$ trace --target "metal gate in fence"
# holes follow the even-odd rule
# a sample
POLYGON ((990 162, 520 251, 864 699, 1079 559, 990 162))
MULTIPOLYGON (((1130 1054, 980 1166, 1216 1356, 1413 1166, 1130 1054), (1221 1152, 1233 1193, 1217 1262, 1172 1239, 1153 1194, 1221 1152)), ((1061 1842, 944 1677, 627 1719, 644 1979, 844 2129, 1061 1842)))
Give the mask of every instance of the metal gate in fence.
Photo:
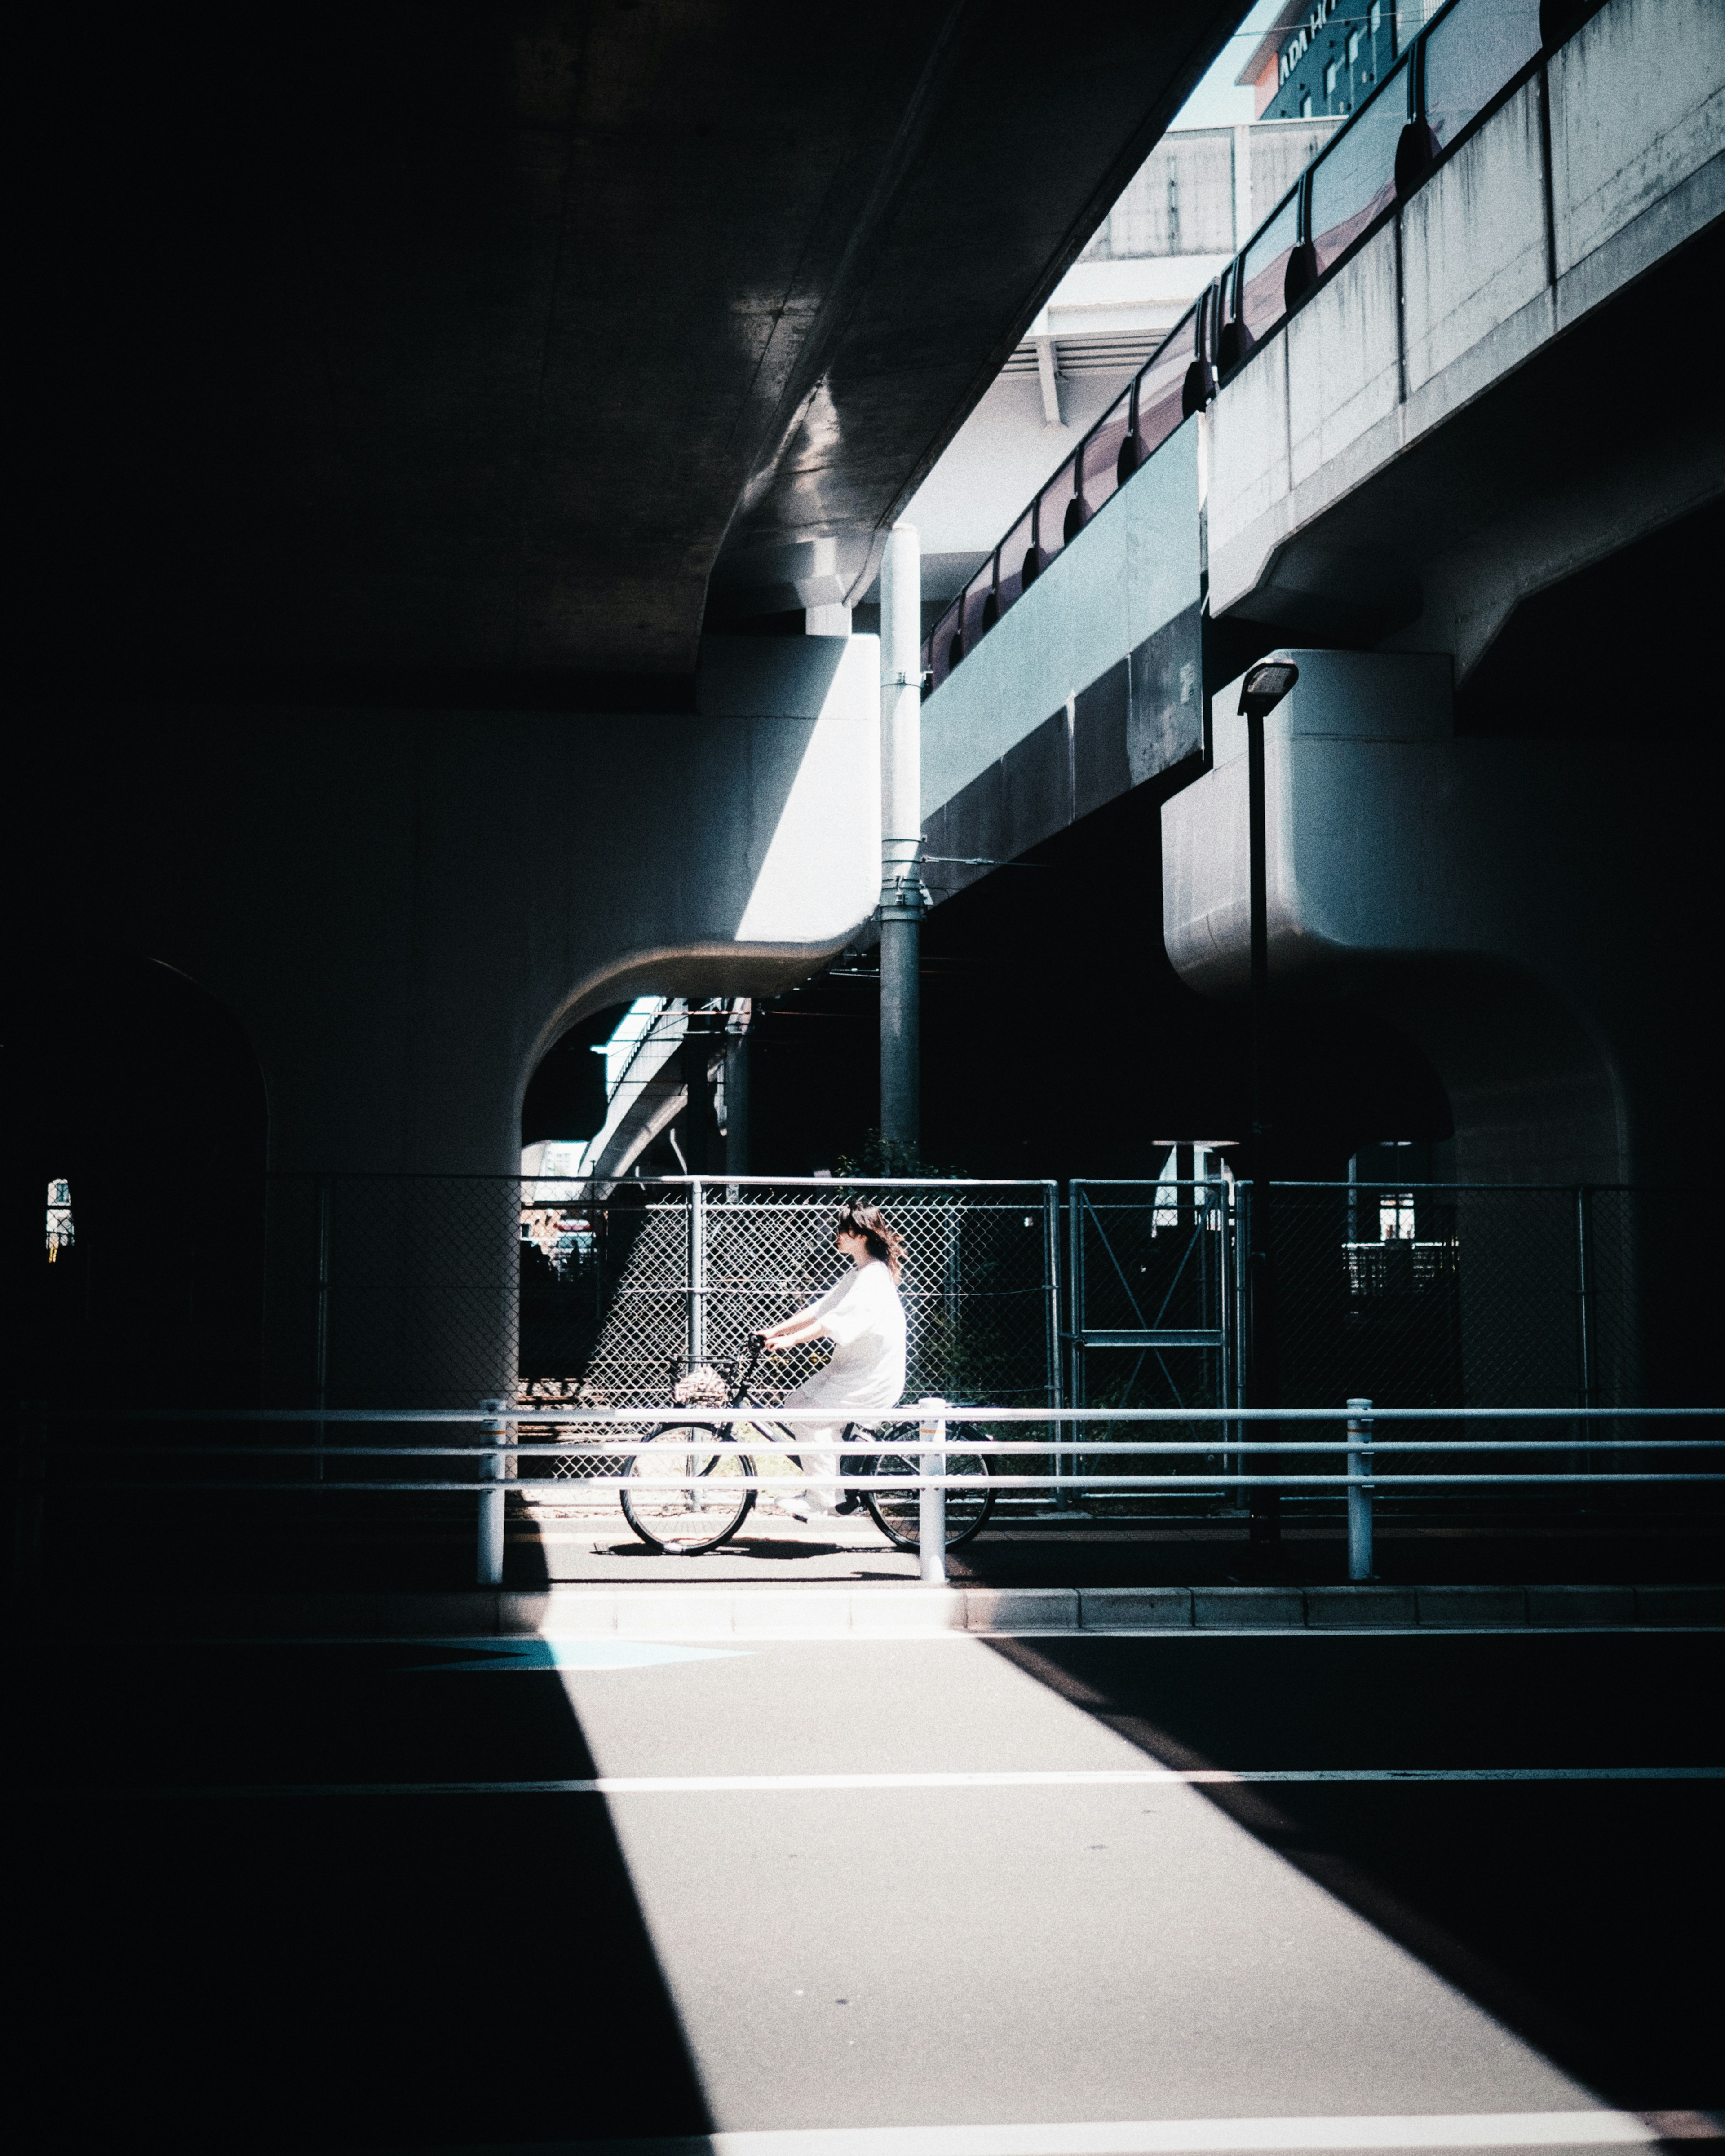
MULTIPOLYGON (((1070 1396, 1074 1406, 1236 1407, 1245 1401, 1252 1313, 1246 1296, 1248 1244, 1266 1251, 1269 1279, 1260 1345, 1274 1373, 1272 1399, 1288 1407, 1330 1407, 1361 1396, 1382 1407, 1616 1407, 1646 1399, 1648 1266, 1676 1265, 1671 1194, 1625 1188, 1343 1182, 1274 1183, 1260 1193, 1221 1173, 1206 1178, 1204 1147, 1174 1148, 1158 1182, 1073 1182, 1067 1220, 1070 1396)), ((1205 1496, 1204 1470, 1236 1465, 1238 1426, 1223 1425, 1220 1451, 1191 1459, 1192 1497, 1205 1496)), ((1588 1439, 1578 1421, 1574 1467, 1584 1465, 1588 1439)))
MULTIPOLYGON (((1073 1406, 1136 1408, 1226 1407, 1240 1403, 1240 1306, 1234 1185, 1218 1173, 1210 1176, 1205 1148, 1182 1145, 1171 1150, 1167 1176, 1154 1182, 1074 1180, 1068 1207, 1069 1389, 1073 1406)), ((1220 1491, 1205 1486, 1205 1472, 1227 1463, 1234 1430, 1210 1424, 1201 1433, 1219 1440, 1214 1455, 1189 1459, 1194 1494, 1219 1502, 1220 1491)), ((1088 1445, 1076 1460, 1078 1473, 1100 1455, 1088 1445)))

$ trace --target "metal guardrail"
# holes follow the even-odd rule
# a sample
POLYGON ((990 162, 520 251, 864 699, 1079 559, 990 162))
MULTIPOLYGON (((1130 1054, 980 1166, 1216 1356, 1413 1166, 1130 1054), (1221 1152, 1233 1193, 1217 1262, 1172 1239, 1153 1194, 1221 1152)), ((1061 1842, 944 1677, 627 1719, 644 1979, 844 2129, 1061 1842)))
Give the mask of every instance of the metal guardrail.
MULTIPOLYGON (((1575 1453, 1573 1438, 1380 1438, 1379 1424, 1459 1423, 1725 1422, 1725 1407, 1385 1409, 1358 1397, 1340 1408, 991 1408, 927 1398, 894 1412, 917 1427, 915 1440, 875 1438, 883 1448, 921 1457, 918 1473, 896 1479, 896 1487, 918 1489, 922 1578, 945 1579, 944 1492, 978 1487, 979 1477, 944 1472, 949 1425, 1224 1423, 1231 1425, 1343 1425, 1339 1440, 1299 1440, 1299 1453, 1340 1455, 1337 1471, 1273 1473, 1246 1465, 1248 1453, 1261 1463, 1271 1447, 1236 1438, 1238 1465, 1206 1476, 1227 1489, 1296 1488, 1346 1496, 1350 1580, 1373 1577, 1373 1503, 1380 1485, 1375 1467, 1384 1454, 1575 1453)), ((21 1415, 16 1454, 18 1578, 27 1578, 40 1543, 50 1489, 49 1427, 98 1422, 479 1427, 488 1441, 476 1445, 403 1443, 343 1445, 341 1460, 421 1457, 475 1462, 478 1481, 389 1478, 259 1482, 254 1479, 142 1483, 83 1476, 63 1488, 234 1492, 456 1493, 478 1499, 477 1582, 501 1584, 507 1487, 521 1460, 567 1455, 568 1444, 522 1442, 518 1431, 567 1419, 555 1410, 521 1409, 493 1399, 474 1409, 107 1409, 34 1404, 21 1415)), ((989 1458, 1053 1455, 1051 1473, 986 1476, 991 1491, 1159 1490, 1189 1487, 1186 1476, 1088 1472, 1057 1443, 989 1438, 989 1458)), ((1398 1473, 1395 1484, 1456 1488, 1568 1487, 1579 1485, 1719 1485, 1725 1472, 1607 1472, 1591 1467, 1554 1472, 1398 1473)), ((207 1445, 192 1438, 156 1444, 80 1446, 81 1459, 185 1456, 210 1460, 329 1457, 321 1438, 312 1444, 207 1445)), ((685 1419, 737 1426, 770 1421, 772 1409, 749 1404, 737 1407, 587 1409, 582 1419, 626 1429, 685 1419)), ((1712 1436, 1590 1439, 1589 1453, 1707 1452, 1725 1456, 1725 1434, 1712 1436)), ((1214 1455, 1213 1443, 1145 1436, 1111 1439, 1109 1455, 1214 1455)), ((880 1423, 880 1409, 823 1404, 822 1421, 880 1423)), ((746 1428, 734 1442, 751 1457, 783 1457, 783 1445, 746 1428)), ((608 1460, 627 1460, 648 1450, 648 1440, 620 1435, 605 1445, 608 1460)), ((655 1477, 655 1491, 702 1487, 700 1477, 655 1477)), ((622 1491, 627 1472, 589 1478, 586 1488, 622 1491)), ((820 1481, 846 1490, 867 1489, 870 1478, 841 1475, 820 1481)))

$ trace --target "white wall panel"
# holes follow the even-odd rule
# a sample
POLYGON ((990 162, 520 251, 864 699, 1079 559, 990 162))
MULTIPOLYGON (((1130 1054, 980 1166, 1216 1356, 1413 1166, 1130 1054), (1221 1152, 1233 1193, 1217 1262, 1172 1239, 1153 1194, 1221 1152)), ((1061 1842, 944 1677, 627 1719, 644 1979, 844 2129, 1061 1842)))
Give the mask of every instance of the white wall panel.
POLYGON ((1286 354, 1285 340, 1277 339, 1222 388, 1211 409, 1209 489, 1207 510, 1209 547, 1213 555, 1240 536, 1286 497, 1290 490, 1286 354))
POLYGON ((1553 56, 1549 67, 1558 272, 1563 275, 1666 195, 1688 175, 1725 150, 1725 7, 1717 0, 1612 0, 1553 56))
POLYGON ((1543 291, 1546 285, 1545 223, 1538 101, 1541 90, 1537 77, 1493 117, 1409 203, 1403 218, 1407 385, 1410 395, 1543 291))
POLYGON ((1388 225, 1292 319, 1286 328, 1290 475, 1296 489, 1378 422, 1394 413, 1399 398, 1399 341, 1394 229, 1388 225))

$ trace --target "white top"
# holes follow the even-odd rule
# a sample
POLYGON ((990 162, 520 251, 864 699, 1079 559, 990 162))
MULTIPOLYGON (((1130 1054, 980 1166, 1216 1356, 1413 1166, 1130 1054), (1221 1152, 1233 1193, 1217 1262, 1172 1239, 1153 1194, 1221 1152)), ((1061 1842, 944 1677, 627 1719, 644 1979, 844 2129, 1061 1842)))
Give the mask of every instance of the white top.
POLYGON ((906 1332, 904 1312, 889 1266, 872 1258, 852 1269, 810 1308, 835 1345, 830 1362, 793 1396, 800 1400, 824 1397, 833 1401, 860 1405, 896 1406, 901 1399, 906 1381, 906 1332))

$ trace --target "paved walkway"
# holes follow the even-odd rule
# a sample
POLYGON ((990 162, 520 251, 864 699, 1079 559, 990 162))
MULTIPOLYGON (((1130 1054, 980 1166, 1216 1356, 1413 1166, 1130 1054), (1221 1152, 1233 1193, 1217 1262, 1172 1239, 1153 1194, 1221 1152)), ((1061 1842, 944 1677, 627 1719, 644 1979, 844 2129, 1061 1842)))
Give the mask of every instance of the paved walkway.
POLYGON ((1697 1634, 1337 1638, 1307 1631, 1269 1637, 468 1642, 188 1645, 39 1640, 18 1661, 9 1717, 28 1790, 14 1818, 13 1955, 31 1974, 14 2035, 32 2066, 24 2144, 80 2149, 163 2142, 189 2150, 512 2148, 673 2143, 710 2156, 1109 2156, 1180 2148, 1646 2148, 1661 2130, 1649 2117, 1718 2102, 1719 1784, 1722 1639, 1697 1634))

